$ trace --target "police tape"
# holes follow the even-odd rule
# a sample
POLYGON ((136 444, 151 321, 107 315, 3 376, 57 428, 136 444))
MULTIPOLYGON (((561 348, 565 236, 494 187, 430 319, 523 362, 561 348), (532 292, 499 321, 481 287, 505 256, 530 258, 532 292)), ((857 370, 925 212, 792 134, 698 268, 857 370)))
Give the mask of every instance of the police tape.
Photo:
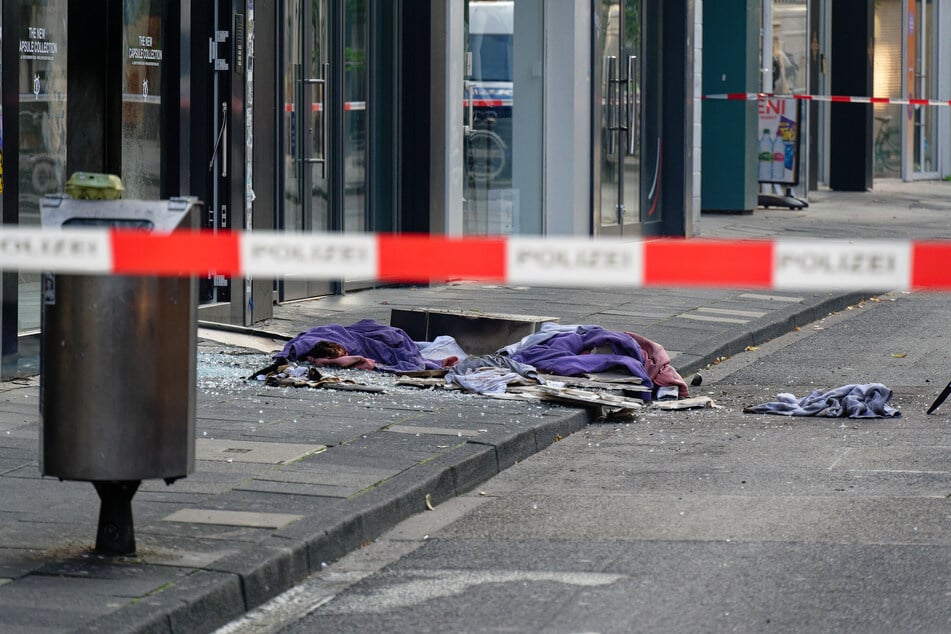
POLYGON ((943 100, 912 98, 900 98, 865 96, 822 95, 800 94, 781 95, 764 93, 721 93, 705 95, 701 99, 708 100, 754 101, 773 99, 794 99, 802 101, 809 101, 839 103, 851 103, 924 106, 951 106, 951 100, 943 100))
POLYGON ((251 278, 294 278, 316 280, 376 280, 384 282, 424 283, 456 279, 509 284, 573 287, 708 287, 820 290, 951 290, 951 240, 774 240, 648 239, 524 237, 453 237, 410 234, 370 234, 178 231, 167 234, 121 229, 79 229, 45 230, 37 228, 5 227, 0 230, 0 270, 73 274, 155 275, 165 276, 214 275, 251 278))

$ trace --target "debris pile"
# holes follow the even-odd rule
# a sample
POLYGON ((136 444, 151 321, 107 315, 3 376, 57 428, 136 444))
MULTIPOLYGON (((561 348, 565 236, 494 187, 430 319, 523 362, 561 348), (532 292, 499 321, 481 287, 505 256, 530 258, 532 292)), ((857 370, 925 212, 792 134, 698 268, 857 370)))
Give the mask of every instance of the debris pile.
POLYGON ((686 383, 670 363, 670 358, 662 346, 635 333, 610 331, 599 326, 544 323, 538 332, 488 355, 468 356, 451 337, 442 336, 433 342, 414 342, 403 330, 366 319, 349 326, 335 325, 313 327, 291 339, 273 358, 274 362, 250 376, 271 386, 322 388, 379 392, 385 389, 323 374, 317 368, 334 367, 390 372, 400 377, 396 384, 424 389, 461 390, 499 399, 543 401, 600 408, 602 417, 626 416, 647 405, 675 409, 714 406, 708 397, 690 399, 686 383))

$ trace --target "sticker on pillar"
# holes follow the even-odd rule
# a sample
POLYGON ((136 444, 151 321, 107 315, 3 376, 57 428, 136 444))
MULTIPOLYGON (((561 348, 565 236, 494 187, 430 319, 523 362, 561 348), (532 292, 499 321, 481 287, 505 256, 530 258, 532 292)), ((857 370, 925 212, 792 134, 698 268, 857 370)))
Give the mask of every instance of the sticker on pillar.
POLYGON ((42 301, 44 305, 56 305, 56 278, 54 273, 44 273, 42 276, 42 301))
POLYGON ((507 242, 507 280, 511 283, 561 285, 566 286, 641 286, 643 282, 643 252, 641 242, 604 239, 588 240, 545 238, 510 238, 507 242))
POLYGON ((848 241, 825 240, 821 241, 780 241, 775 245, 774 288, 807 289, 856 289, 879 290, 906 289, 910 287, 910 270, 911 250, 908 242, 872 241, 856 244, 848 241))

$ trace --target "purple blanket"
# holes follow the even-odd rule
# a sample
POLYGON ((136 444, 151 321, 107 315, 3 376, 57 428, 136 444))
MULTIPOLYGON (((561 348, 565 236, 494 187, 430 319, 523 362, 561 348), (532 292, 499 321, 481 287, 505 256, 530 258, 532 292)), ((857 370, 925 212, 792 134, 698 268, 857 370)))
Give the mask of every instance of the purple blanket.
POLYGON ((534 366, 540 371, 565 376, 574 376, 603 371, 621 369, 643 379, 643 384, 647 387, 653 386, 643 363, 643 354, 637 342, 630 336, 624 333, 605 330, 599 327, 590 327, 577 332, 559 332, 541 342, 517 351, 512 357, 514 360, 534 366), (598 353, 587 353, 597 347, 606 345, 610 347, 614 354, 598 353))
POLYGON ((441 363, 423 358, 416 343, 401 329, 383 325, 366 318, 350 326, 332 325, 314 327, 298 335, 287 343, 278 355, 293 361, 301 360, 319 341, 330 341, 342 345, 349 355, 357 355, 367 357, 377 362, 376 368, 389 371, 410 371, 441 368, 441 363))

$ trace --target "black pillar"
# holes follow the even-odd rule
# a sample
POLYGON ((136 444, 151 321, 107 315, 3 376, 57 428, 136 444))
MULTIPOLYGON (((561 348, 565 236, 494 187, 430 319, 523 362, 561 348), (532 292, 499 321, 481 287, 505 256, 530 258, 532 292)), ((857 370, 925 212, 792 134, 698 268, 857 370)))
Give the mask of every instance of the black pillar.
POLYGON ((108 0, 101 2, 70 3, 68 14, 68 69, 67 83, 69 99, 67 111, 67 155, 66 178, 76 171, 99 172, 121 175, 121 114, 123 46, 121 41, 123 19, 121 2, 108 0))
POLYGON ((657 233, 668 236, 686 236, 686 216, 693 190, 692 181, 693 137, 687 132, 693 128, 692 92, 694 63, 693 20, 695 8, 693 0, 656 2, 656 10, 662 10, 661 21, 661 41, 663 77, 661 81, 662 102, 664 110, 661 129, 662 147, 660 159, 662 177, 660 183, 661 191, 662 221, 660 226, 656 227, 649 223, 644 224, 644 234, 657 233))
MULTIPOLYGON (((872 0, 837 0, 831 4, 831 91, 833 95, 848 96, 871 96, 873 87, 874 15, 872 0)), ((830 127, 830 172, 829 185, 834 191, 864 191, 872 188, 873 166, 873 113, 872 104, 832 103, 830 127)))
MULTIPOLYGON (((827 73, 827 53, 824 49, 820 37, 820 31, 822 10, 820 0, 809 0, 809 26, 808 30, 809 64, 809 94, 814 95, 820 94, 820 79, 827 73)), ((820 111, 818 102, 811 100, 808 104, 808 189, 812 191, 818 189, 819 175, 819 154, 820 150, 819 119, 820 111)))
POLYGON ((430 96, 432 88, 430 76, 431 35, 430 0, 403 0, 401 22, 402 35, 400 68, 402 69, 400 103, 401 118, 398 124, 401 130, 400 165, 400 209, 398 213, 398 229, 405 232, 430 233, 429 209, 430 205, 430 141, 431 137, 430 96))

